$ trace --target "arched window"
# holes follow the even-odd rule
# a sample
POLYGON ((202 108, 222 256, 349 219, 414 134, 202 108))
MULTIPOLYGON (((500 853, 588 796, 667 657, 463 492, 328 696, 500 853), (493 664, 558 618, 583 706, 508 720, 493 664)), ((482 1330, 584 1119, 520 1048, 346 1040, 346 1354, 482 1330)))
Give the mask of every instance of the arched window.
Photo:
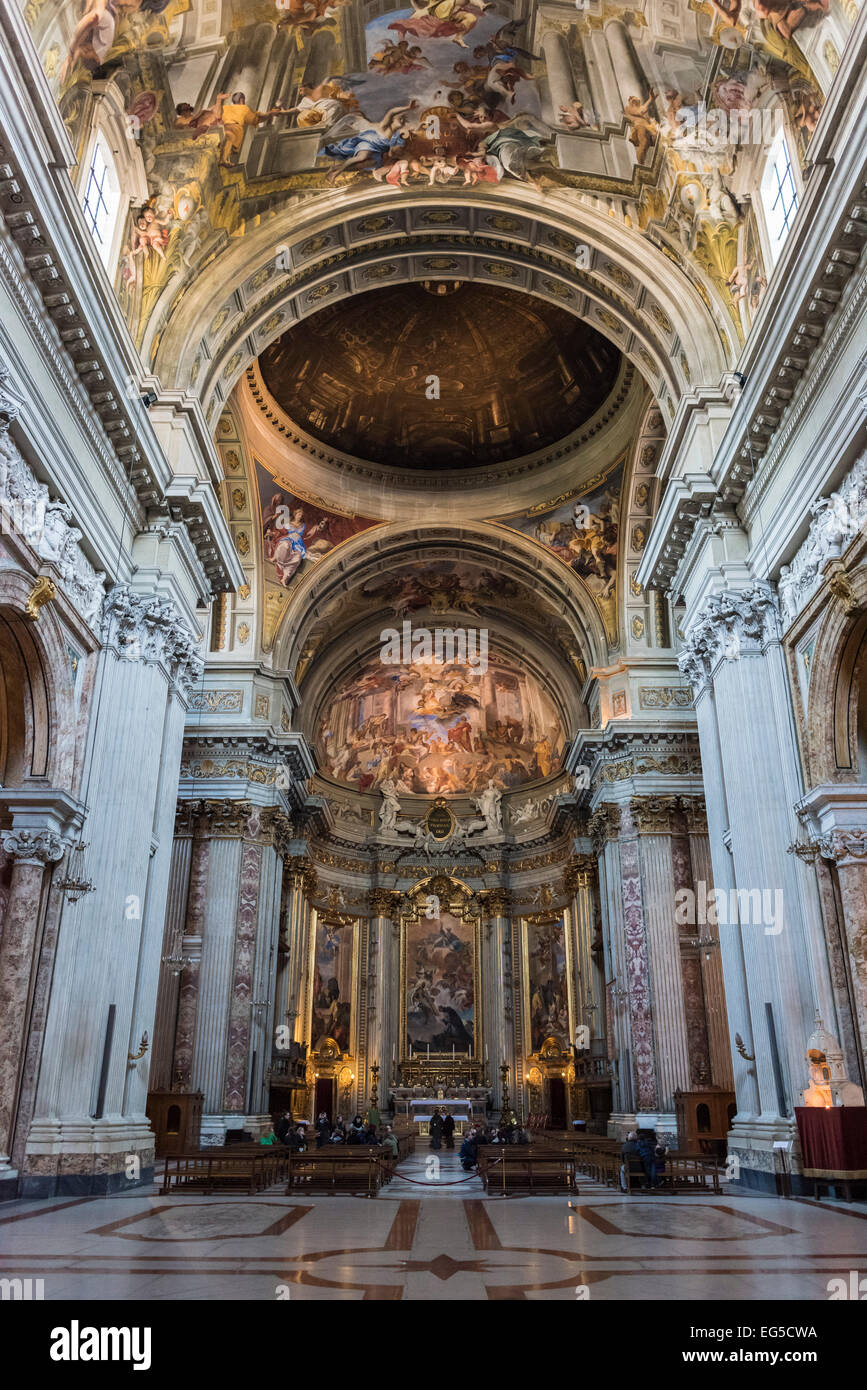
POLYGON ((709 1108, 705 1103, 701 1103, 697 1106, 696 1113, 697 1131, 701 1133, 709 1132, 711 1127, 710 1114, 709 1108))
POLYGON ((83 189, 83 207, 86 224, 96 244, 103 264, 110 273, 113 266, 116 232, 121 202, 121 192, 115 159, 104 134, 98 131, 92 145, 89 166, 83 189))
POLYGON ((798 207, 798 194, 793 161, 784 130, 780 130, 772 143, 765 165, 760 190, 770 253, 773 264, 777 260, 792 224, 798 207))

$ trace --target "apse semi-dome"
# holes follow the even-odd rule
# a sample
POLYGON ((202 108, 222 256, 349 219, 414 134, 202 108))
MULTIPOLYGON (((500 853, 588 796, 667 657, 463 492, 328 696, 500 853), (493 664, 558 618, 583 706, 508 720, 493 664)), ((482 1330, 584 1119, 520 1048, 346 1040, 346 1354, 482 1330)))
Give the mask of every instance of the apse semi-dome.
POLYGON ((295 424, 322 443, 377 464, 419 470, 467 469, 532 454, 573 433, 597 411, 614 388, 621 362, 620 352, 596 331, 560 307, 501 286, 446 282, 449 294, 437 294, 438 282, 388 287, 348 299, 323 310, 282 335, 258 359, 267 389, 295 424))
POLYGON ((320 715, 316 737, 320 766, 328 776, 363 791, 376 790, 390 777, 401 794, 440 795, 478 794, 492 780, 503 790, 548 776, 558 767, 565 733, 552 701, 535 676, 512 661, 492 653, 485 670, 455 661, 388 665, 374 657, 338 686, 320 715))

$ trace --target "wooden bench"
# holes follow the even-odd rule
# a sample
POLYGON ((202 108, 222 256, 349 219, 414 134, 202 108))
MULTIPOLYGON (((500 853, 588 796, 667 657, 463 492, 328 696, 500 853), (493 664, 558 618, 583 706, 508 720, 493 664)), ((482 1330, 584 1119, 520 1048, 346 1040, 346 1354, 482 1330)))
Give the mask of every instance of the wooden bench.
POLYGON ((491 1145, 480 1147, 478 1151, 479 1172, 485 1189, 493 1193, 527 1192, 532 1193, 571 1192, 575 1186, 575 1165, 573 1156, 563 1153, 534 1152, 534 1146, 516 1145, 491 1145))
POLYGON ((286 1191, 287 1195, 297 1196, 305 1193, 326 1192, 333 1194, 341 1192, 374 1196, 385 1182, 390 1180, 394 1160, 389 1151, 378 1147, 333 1145, 291 1156, 286 1191))
POLYGON ((215 1192, 226 1192, 255 1194, 282 1181, 288 1169, 288 1150, 277 1154, 267 1147, 246 1146, 234 1146, 229 1152, 221 1148, 179 1155, 165 1155, 161 1195, 176 1192, 198 1192, 208 1195, 215 1192))

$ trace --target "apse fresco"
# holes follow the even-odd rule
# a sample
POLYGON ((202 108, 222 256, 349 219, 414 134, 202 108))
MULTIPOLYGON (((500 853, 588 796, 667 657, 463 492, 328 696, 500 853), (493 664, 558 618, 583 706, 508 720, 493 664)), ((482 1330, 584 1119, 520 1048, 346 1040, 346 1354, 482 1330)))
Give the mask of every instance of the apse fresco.
POLYGON ((472 924, 444 912, 439 919, 426 919, 405 925, 406 1045, 415 1053, 439 1053, 472 1054, 474 1047, 474 952, 472 924))
POLYGON ((484 675, 458 662, 388 666, 373 660, 337 692, 320 723, 317 743, 322 771, 363 791, 379 788, 386 779, 393 779, 398 792, 428 795, 466 794, 483 790, 491 779, 504 790, 556 771, 564 741, 562 727, 549 696, 532 676, 493 656, 484 675))
POLYGON ((376 523, 370 519, 342 515, 313 505, 296 495, 257 462, 256 467, 260 498, 263 550, 267 574, 269 566, 282 587, 288 588, 296 576, 301 577, 319 560, 337 545, 376 523))
POLYGON ((599 607, 610 641, 616 640, 616 591, 620 498, 624 466, 618 465, 595 489, 586 494, 579 494, 548 510, 538 509, 507 520, 505 524, 531 537, 543 545, 580 576, 599 607))
POLYGON ((311 1051, 315 1051, 326 1038, 332 1038, 344 1053, 350 1050, 354 935, 355 925, 333 925, 318 918, 315 932, 312 995, 311 1051))
POLYGON ((402 620, 425 609, 436 615, 451 613, 479 616, 479 606, 488 603, 499 606, 530 597, 531 591, 503 575, 456 561, 425 561, 424 565, 384 573, 364 582, 359 595, 366 600, 375 600, 384 607, 391 608, 397 618, 402 620))
POLYGON ((304 195, 359 185, 381 190, 386 203, 400 187, 486 192, 516 180, 545 189, 564 186, 630 200, 630 228, 663 240, 672 259, 690 258, 724 295, 734 324, 749 313, 750 295, 735 300, 745 264, 742 232, 750 193, 740 169, 755 170, 754 150, 717 133, 695 135, 690 119, 701 107, 749 113, 773 104, 785 111, 802 162, 858 7, 853 0, 762 0, 701 0, 612 12, 566 6, 555 26, 534 0, 519 18, 479 0, 423 0, 373 16, 358 0, 137 0, 20 0, 23 12, 76 150, 84 152, 95 93, 113 81, 148 193, 130 209, 117 283, 121 303, 140 342, 151 315, 169 318, 182 291, 228 242, 304 195))
POLYGON ((553 1035, 562 1045, 569 1040, 569 1023, 566 950, 564 925, 562 921, 541 924, 527 923, 529 1010, 531 1051, 538 1052, 546 1039, 553 1035))

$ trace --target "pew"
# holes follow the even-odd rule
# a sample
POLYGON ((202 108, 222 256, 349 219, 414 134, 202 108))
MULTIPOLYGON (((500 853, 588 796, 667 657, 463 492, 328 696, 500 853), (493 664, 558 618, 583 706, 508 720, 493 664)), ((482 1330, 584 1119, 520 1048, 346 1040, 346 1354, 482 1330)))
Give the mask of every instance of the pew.
POLYGON ((168 1194, 175 1192, 199 1192, 205 1195, 222 1192, 254 1194, 281 1182, 288 1171, 288 1150, 252 1145, 234 1145, 229 1152, 219 1147, 185 1154, 168 1154, 164 1156, 163 1182, 159 1193, 168 1194))
POLYGON ((572 1192, 575 1186, 575 1165, 573 1155, 546 1150, 542 1146, 490 1145, 478 1149, 478 1169, 485 1189, 493 1194, 514 1192, 537 1193, 572 1192))
POLYGON ((291 1155, 286 1194, 296 1196, 317 1192, 362 1194, 373 1197, 385 1183, 390 1181, 395 1161, 389 1150, 379 1147, 334 1145, 291 1155))

